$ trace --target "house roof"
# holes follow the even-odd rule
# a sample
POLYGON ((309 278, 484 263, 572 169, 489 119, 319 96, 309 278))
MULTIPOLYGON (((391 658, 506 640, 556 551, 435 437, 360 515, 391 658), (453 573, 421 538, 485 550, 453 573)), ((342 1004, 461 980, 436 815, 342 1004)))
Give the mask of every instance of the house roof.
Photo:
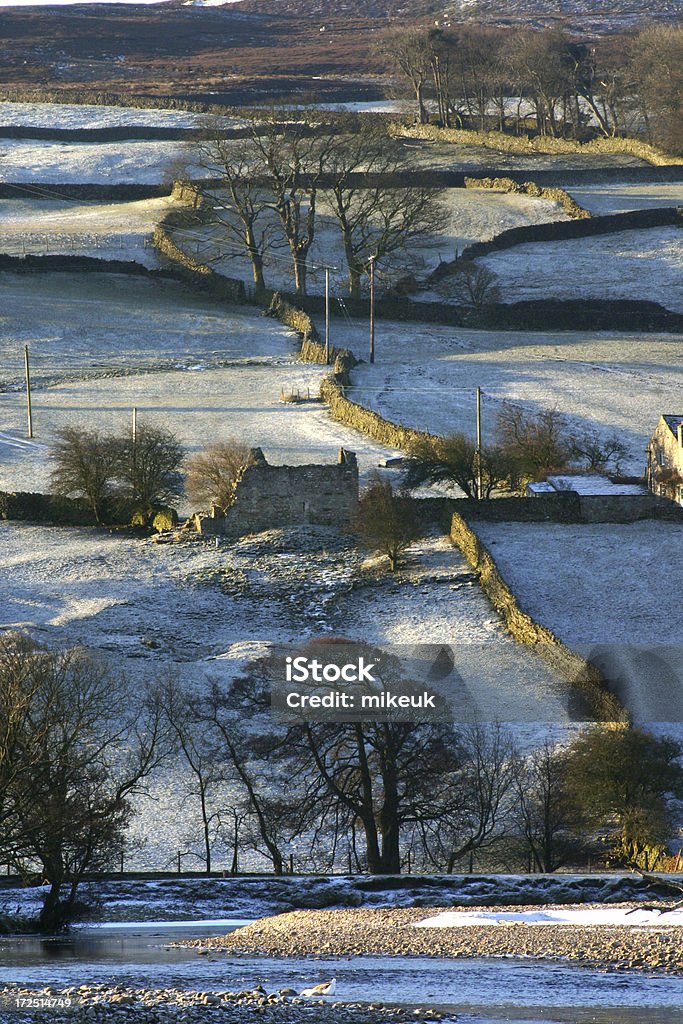
POLYGON ((671 415, 663 414, 662 417, 673 434, 677 436, 677 432, 679 424, 683 423, 683 414, 679 415, 671 415))

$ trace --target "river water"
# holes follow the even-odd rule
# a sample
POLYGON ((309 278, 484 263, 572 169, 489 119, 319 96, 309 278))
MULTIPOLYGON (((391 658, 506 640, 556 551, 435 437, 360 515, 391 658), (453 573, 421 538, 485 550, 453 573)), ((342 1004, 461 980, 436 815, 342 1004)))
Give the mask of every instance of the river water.
POLYGON ((370 957, 297 959, 197 954, 193 948, 171 948, 169 944, 182 940, 225 933, 247 922, 228 918, 220 921, 134 924, 78 927, 65 937, 43 938, 32 936, 0 937, 0 985, 18 983, 36 987, 112 983, 135 987, 175 987, 206 991, 239 990, 261 984, 269 991, 291 986, 296 989, 337 977, 335 1000, 428 1006, 458 1014, 459 1024, 507 1021, 526 1022, 552 1021, 576 1024, 683 1024, 683 979, 634 973, 607 973, 544 960, 482 958, 467 960, 409 957, 370 957))

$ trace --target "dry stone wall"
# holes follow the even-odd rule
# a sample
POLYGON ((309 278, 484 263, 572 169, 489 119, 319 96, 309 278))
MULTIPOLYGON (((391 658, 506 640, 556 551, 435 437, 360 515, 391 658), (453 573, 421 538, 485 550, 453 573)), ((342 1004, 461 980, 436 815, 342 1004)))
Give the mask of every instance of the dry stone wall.
POLYGON ((478 575, 481 587, 504 622, 511 635, 520 643, 536 649, 540 656, 582 695, 589 712, 597 719, 603 721, 626 721, 629 715, 615 696, 609 692, 602 674, 587 661, 567 648, 552 631, 538 623, 521 608, 517 598, 501 574, 490 552, 463 517, 455 513, 452 520, 450 536, 478 575))
POLYGON ((334 527, 340 529, 350 529, 357 510, 359 493, 358 468, 355 454, 340 448, 337 464, 323 465, 269 465, 258 448, 254 454, 254 461, 243 469, 237 481, 234 502, 225 513, 214 509, 212 516, 195 516, 195 526, 204 535, 234 538, 275 528, 309 525, 334 527))

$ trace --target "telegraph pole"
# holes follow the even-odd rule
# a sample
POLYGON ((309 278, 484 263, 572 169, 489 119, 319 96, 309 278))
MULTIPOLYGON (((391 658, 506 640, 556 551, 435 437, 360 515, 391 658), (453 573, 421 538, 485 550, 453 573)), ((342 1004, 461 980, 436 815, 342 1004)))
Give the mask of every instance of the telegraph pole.
POLYGON ((330 361, 330 306, 329 275, 329 267, 325 267, 325 361, 328 365, 330 361))
POLYGON ((371 256, 368 263, 370 282, 370 337, 369 360, 372 365, 375 360, 375 264, 376 256, 371 256))
POLYGON ((134 446, 137 442, 137 407, 133 407, 132 412, 132 438, 134 446))
POLYGON ((481 388, 477 385, 476 394, 476 409, 477 431, 476 466, 477 468, 477 496, 480 500, 483 495, 482 472, 482 442, 481 419, 481 388))
POLYGON ((27 414, 28 438, 32 439, 34 435, 33 430, 32 404, 31 395, 30 369, 29 360, 29 350, 28 345, 25 345, 24 352, 26 388, 27 404, 27 414))

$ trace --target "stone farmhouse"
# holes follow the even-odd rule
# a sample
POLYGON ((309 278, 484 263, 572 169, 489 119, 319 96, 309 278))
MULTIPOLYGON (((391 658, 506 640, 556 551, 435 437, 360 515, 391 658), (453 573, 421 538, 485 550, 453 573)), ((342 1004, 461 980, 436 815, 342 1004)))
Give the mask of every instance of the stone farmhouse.
POLYGON ((224 510, 214 506, 209 514, 199 513, 193 517, 194 528, 201 534, 212 537, 223 536, 234 538, 275 528, 308 525, 328 526, 344 529, 350 527, 357 510, 359 495, 358 465, 355 453, 339 448, 337 464, 324 465, 269 465, 260 448, 252 450, 252 462, 243 468, 237 480, 233 504, 224 510))
POLYGON ((683 505, 683 415, 662 415, 648 445, 647 480, 651 491, 661 497, 666 497, 683 505))

